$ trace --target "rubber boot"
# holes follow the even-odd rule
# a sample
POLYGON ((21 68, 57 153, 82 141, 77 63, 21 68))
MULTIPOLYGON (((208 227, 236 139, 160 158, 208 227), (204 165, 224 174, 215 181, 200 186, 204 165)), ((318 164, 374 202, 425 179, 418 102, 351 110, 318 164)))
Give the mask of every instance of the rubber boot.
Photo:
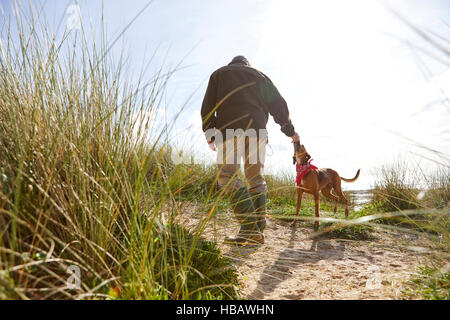
POLYGON ((257 218, 255 214, 255 210, 249 194, 247 188, 243 187, 234 192, 231 200, 234 214, 241 225, 237 236, 233 237, 225 237, 225 243, 229 244, 244 245, 255 245, 264 243, 264 236, 260 231, 257 222, 257 218))
POLYGON ((257 224, 259 228, 260 232, 263 232, 266 226, 266 221, 265 217, 266 213, 266 194, 264 193, 257 193, 253 195, 253 202, 257 219, 257 224))

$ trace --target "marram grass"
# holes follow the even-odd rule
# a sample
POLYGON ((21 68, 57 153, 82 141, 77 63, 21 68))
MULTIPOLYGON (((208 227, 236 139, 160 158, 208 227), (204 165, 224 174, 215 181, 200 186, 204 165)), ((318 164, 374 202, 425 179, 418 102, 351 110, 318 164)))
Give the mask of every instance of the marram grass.
POLYGON ((192 182, 184 167, 171 164, 168 144, 163 139, 166 128, 155 129, 149 117, 140 116, 155 114, 168 76, 157 77, 149 83, 127 81, 124 75, 124 62, 110 60, 104 33, 96 44, 90 46, 84 31, 63 35, 59 43, 49 33, 45 20, 32 11, 29 20, 19 14, 9 21, 1 37, 0 78, 0 299, 96 299, 101 298, 140 299, 229 299, 238 297, 236 271, 213 244, 200 239, 200 232, 193 234, 177 225, 174 218, 178 213, 173 205, 178 192, 192 193, 192 182), (68 282, 73 274, 67 272, 75 267, 80 271, 80 283, 68 282))

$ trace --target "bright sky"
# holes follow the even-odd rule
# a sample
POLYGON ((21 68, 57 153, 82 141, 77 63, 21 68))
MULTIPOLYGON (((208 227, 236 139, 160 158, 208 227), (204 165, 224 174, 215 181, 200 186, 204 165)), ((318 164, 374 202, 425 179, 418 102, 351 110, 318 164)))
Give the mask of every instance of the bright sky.
MULTIPOLYGON (((347 188, 360 189, 370 187, 374 168, 410 151, 430 156, 425 150, 419 149, 392 130, 420 144, 450 155, 450 82, 449 59, 430 46, 389 11, 384 4, 389 4, 410 21, 447 39, 439 41, 448 48, 450 36, 450 0, 399 0, 395 1, 353 0, 330 1, 266 0, 189 0, 155 0, 131 26, 112 50, 113 56, 118 56, 123 47, 130 57, 130 74, 138 73, 146 60, 157 50, 148 75, 150 80, 163 62, 168 67, 181 63, 182 69, 174 74, 167 88, 162 115, 169 121, 183 109, 173 131, 174 143, 193 150, 198 158, 213 162, 215 154, 207 148, 201 130, 200 107, 209 76, 214 70, 228 63, 234 55, 244 54, 253 66, 271 77, 288 104, 294 126, 317 166, 334 168, 344 177, 352 178, 358 168, 362 169, 361 178, 347 188), (432 59, 425 51, 435 54, 432 59)), ((285 137, 271 119, 268 126, 270 146, 266 164, 266 173, 295 172, 291 160, 293 149, 289 138, 285 137)), ((112 40, 148 2, 143 0, 106 0, 104 4, 104 20, 112 40)), ((67 20, 66 7, 76 1, 47 0, 43 3, 45 12, 55 30, 62 19, 67 20)), ((99 29, 102 2, 98 0, 79 0, 83 24, 91 23, 99 29)), ((12 1, 1 0, 2 7, 10 13, 12 1)), ((29 1, 22 1, 24 7, 29 1)))

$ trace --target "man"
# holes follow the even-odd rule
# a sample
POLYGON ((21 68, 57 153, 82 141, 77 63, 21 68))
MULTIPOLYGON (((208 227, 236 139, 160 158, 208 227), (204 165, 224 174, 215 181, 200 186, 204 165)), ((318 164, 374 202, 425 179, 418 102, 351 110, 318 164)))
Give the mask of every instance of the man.
POLYGON ((266 126, 269 113, 273 116, 275 122, 281 126, 281 131, 287 136, 292 138, 292 143, 300 140, 290 119, 287 104, 269 78, 261 72, 251 67, 247 59, 243 56, 236 56, 229 64, 215 71, 211 76, 204 98, 201 111, 204 131, 210 148, 218 151, 217 160, 219 168, 218 185, 231 194, 233 211, 241 225, 238 236, 225 238, 226 243, 243 245, 264 243, 263 231, 266 224, 265 220, 267 187, 263 174, 265 147, 267 142, 266 126), (245 176, 250 188, 248 190, 237 176, 239 170, 241 157, 244 157, 244 168, 245 176), (239 151, 240 142, 245 146, 243 152, 239 151))

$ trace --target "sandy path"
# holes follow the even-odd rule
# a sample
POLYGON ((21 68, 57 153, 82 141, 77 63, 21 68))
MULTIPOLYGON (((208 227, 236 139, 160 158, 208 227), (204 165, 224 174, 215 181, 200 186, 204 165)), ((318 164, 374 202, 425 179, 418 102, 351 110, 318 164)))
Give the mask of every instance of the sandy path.
MULTIPOLYGON (((427 254, 411 247, 423 247, 425 240, 408 234, 402 234, 380 230, 375 232, 377 239, 372 241, 356 241, 328 238, 323 236, 318 239, 308 238, 313 230, 299 226, 291 227, 288 223, 269 217, 265 235, 265 244, 252 247, 242 247, 223 245, 223 237, 228 234, 233 235, 238 229, 238 224, 234 220, 231 213, 223 213, 207 222, 205 238, 217 241, 224 255, 233 259, 239 272, 243 298, 252 299, 398 299, 404 282, 426 258, 427 254)), ((190 203, 183 211, 182 222, 185 227, 192 229, 198 225, 202 217, 200 208, 190 203)))

